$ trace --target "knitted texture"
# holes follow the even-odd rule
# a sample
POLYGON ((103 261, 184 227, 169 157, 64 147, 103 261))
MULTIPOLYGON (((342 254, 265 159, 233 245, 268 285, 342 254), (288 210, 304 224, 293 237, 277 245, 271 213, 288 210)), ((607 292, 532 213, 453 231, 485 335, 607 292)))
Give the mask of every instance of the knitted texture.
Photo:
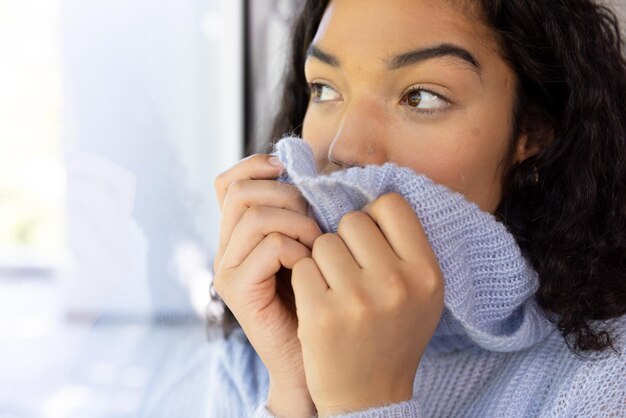
POLYGON ((530 346, 542 340, 554 329, 535 302, 534 295, 538 287, 538 275, 523 256, 513 237, 501 223, 459 194, 435 183, 410 169, 387 163, 381 166, 354 167, 325 176, 318 176, 312 151, 306 142, 298 138, 286 138, 277 143, 274 151, 285 167, 285 174, 279 179, 296 185, 309 204, 321 228, 326 232, 336 232, 341 217, 351 211, 356 211, 383 194, 393 192, 402 195, 412 207, 420 220, 443 273, 445 281, 444 315, 428 348, 443 351, 462 348, 471 343, 492 351, 516 351, 530 346))
MULTIPOLYGON (((298 138, 285 138, 276 145, 275 152, 287 170, 279 180, 294 184, 310 204, 311 213, 325 232, 335 232, 342 215, 357 210, 385 193, 394 192, 403 196, 410 204, 421 222, 442 270, 445 283, 444 311, 440 322, 422 358, 415 378, 413 399, 405 402, 337 415, 341 417, 448 417, 453 416, 486 417, 626 416, 626 356, 603 355, 589 361, 573 355, 554 326, 546 320, 534 297, 538 284, 538 276, 521 253, 512 235, 492 216, 458 194, 409 169, 389 163, 379 166, 354 167, 327 175, 317 175, 314 157, 306 142, 298 138)), ((269 376, 241 331, 234 337, 216 344, 215 382, 220 381, 210 417, 253 416, 269 418, 273 416, 265 405, 269 376)), ((623 316, 614 322, 617 336, 622 336, 626 320, 623 316)))

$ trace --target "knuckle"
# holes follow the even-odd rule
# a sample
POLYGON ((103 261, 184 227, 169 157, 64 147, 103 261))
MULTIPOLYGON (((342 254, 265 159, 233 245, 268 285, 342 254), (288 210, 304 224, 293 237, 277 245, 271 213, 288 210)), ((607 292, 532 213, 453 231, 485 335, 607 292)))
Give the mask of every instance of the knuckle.
POLYGON ((292 268, 292 281, 297 280, 299 276, 298 277, 298 273, 300 273, 300 270, 304 267, 305 259, 306 258, 303 258, 295 262, 292 268))
POLYGON ((392 270, 385 275, 385 284, 386 288, 397 288, 404 289, 405 285, 405 277, 401 272, 396 270, 392 270))
POLYGON ((408 302, 409 296, 407 285, 403 276, 397 273, 392 273, 387 277, 385 285, 385 292, 383 292, 383 305, 385 310, 393 310, 404 305, 408 302))
POLYGON ((439 269, 431 268, 425 273, 421 282, 421 291, 425 294, 431 297, 435 297, 442 296, 445 288, 443 276, 439 269))
POLYGON ((286 237, 283 235, 277 232, 273 232, 269 234, 268 234, 264 240, 267 241, 268 245, 274 250, 279 252, 285 247, 286 243, 286 237))
POLYGON ((340 220, 338 227, 338 232, 348 229, 352 228, 362 222, 368 215, 362 212, 358 211, 354 211, 344 214, 340 220))
POLYGON ((227 175, 227 171, 218 174, 214 179, 214 186, 217 190, 218 189, 224 188, 224 183, 225 185, 227 175))
POLYGON ((236 179, 232 181, 231 181, 227 189, 229 194, 238 194, 242 193, 245 189, 248 183, 248 180, 244 179, 236 179))
POLYGON ((243 216, 246 220, 246 222, 250 222, 256 224, 260 223, 265 215, 265 211, 262 206, 254 205, 255 206, 248 207, 245 212, 243 216))
POLYGON ((319 253, 320 249, 333 243, 336 237, 335 234, 331 233, 324 233, 316 238, 313 244, 312 252, 314 256, 315 259, 315 255, 319 253))
POLYGON ((363 323, 370 323, 373 318, 373 314, 370 301, 362 293, 355 291, 348 299, 345 307, 346 311, 346 315, 350 318, 350 322, 358 324, 363 323))
POLYGON ((311 218, 307 218, 306 225, 306 232, 312 235, 320 235, 321 231, 319 226, 315 220, 311 218))
POLYGON ((317 238, 314 243, 314 246, 323 246, 333 242, 334 240, 335 234, 331 233, 324 233, 317 238))
POLYGON ((309 257, 304 257, 294 263, 294 265, 292 269, 292 281, 300 280, 301 275, 301 271, 302 269, 306 269, 307 264, 308 264, 312 261, 314 261, 309 257))
POLYGON ((399 194, 395 192, 391 192, 382 196, 383 201, 388 204, 396 204, 401 203, 405 201, 403 197, 399 194))
POLYGON ((392 193, 387 193, 381 196, 373 203, 372 207, 378 209, 378 210, 392 207, 396 207, 404 203, 404 198, 396 192, 390 192, 392 193))

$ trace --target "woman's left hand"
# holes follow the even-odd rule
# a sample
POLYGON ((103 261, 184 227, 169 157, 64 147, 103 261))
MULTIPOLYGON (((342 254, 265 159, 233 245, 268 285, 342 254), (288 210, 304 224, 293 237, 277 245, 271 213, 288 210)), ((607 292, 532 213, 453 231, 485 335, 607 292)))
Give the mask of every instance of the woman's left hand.
POLYGON ((348 213, 341 220, 336 234, 329 233, 319 236, 314 243, 311 257, 300 260, 293 268, 292 279, 298 318, 298 336, 301 342, 307 385, 320 417, 399 402, 412 398, 414 380, 421 357, 437 326, 443 311, 444 289, 443 276, 420 222, 410 206, 400 195, 391 193, 381 196, 361 211, 348 213))

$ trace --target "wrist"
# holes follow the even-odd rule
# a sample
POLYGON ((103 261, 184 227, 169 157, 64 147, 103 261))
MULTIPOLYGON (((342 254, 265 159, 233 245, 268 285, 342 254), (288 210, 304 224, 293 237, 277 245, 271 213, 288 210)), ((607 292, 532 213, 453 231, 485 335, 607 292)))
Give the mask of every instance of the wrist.
POLYGON ((316 411, 319 418, 326 418, 342 414, 362 411, 373 408, 377 408, 407 401, 412 399, 412 390, 410 391, 402 391, 397 393, 384 395, 377 393, 371 393, 364 396, 351 396, 347 395, 339 402, 331 402, 324 404, 321 402, 316 402, 316 411))
POLYGON ((304 418, 310 418, 316 416, 317 411, 306 385, 303 386, 297 382, 283 382, 277 383, 270 380, 270 384, 267 403, 267 407, 273 415, 281 418, 285 417, 304 418))

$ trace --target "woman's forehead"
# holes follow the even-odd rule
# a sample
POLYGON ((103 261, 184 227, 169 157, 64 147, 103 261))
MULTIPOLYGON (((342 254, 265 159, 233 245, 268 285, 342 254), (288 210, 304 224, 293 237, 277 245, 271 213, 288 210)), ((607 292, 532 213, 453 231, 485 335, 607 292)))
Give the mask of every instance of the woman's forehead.
POLYGON ((467 0, 384 0, 332 0, 326 10, 312 44, 338 56, 352 56, 375 57, 382 59, 398 55, 407 51, 445 44, 457 45, 469 50, 488 49, 482 52, 497 52, 494 34, 473 14, 467 13, 467 0))

